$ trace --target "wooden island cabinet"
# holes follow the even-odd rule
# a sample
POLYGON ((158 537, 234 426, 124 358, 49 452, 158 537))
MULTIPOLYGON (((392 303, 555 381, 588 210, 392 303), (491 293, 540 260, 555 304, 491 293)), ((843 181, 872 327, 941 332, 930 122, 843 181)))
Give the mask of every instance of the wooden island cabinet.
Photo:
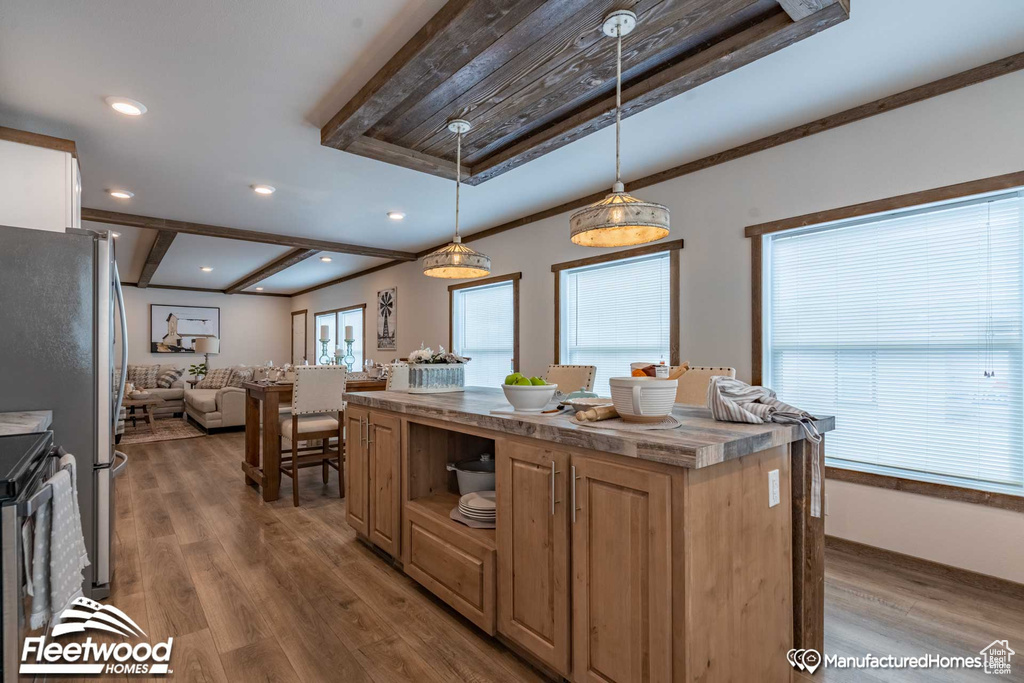
MULTIPOLYGON (((789 681, 793 672, 785 657, 790 647, 820 647, 822 564, 815 554, 824 527, 805 513, 812 478, 807 476, 810 453, 797 426, 714 423, 703 408, 676 407, 682 427, 664 431, 626 432, 578 426, 566 417, 491 415, 505 403, 499 390, 467 387, 466 392, 423 396, 396 392, 350 394, 346 420, 348 522, 359 535, 388 554, 414 579, 475 624, 551 675, 578 682, 703 681, 789 681), (459 498, 456 478, 445 465, 485 454, 496 456, 497 529, 472 529, 449 518, 459 498), (769 476, 779 476, 778 501, 771 501, 769 476)), ((832 417, 818 420, 820 431, 833 429, 832 417)))

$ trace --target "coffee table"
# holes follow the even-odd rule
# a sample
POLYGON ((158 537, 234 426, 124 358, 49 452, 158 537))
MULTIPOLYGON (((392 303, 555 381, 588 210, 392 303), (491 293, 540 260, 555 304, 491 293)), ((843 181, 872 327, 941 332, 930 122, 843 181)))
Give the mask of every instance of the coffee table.
POLYGON ((126 397, 122 402, 123 407, 127 408, 126 420, 131 418, 133 427, 137 426, 137 418, 136 409, 141 408, 143 416, 149 427, 152 433, 155 433, 154 418, 154 407, 163 403, 165 403, 161 397, 151 396, 139 399, 131 399, 126 397))

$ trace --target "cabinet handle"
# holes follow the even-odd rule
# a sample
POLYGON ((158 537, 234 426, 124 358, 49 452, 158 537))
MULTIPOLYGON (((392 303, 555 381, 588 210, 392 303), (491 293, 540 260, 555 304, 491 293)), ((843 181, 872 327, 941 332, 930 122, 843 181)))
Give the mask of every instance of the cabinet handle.
POLYGON ((578 509, 576 503, 576 482, 578 478, 576 475, 576 468, 573 464, 571 467, 572 484, 571 489, 572 522, 575 523, 577 517, 576 513, 578 509))
POLYGON ((368 448, 373 442, 374 441, 370 438, 371 430, 371 426, 369 422, 369 418, 367 418, 367 439, 366 444, 368 448))
POLYGON ((364 433, 364 418, 360 416, 359 421, 360 432, 359 438, 360 448, 364 445, 365 440, 364 433))

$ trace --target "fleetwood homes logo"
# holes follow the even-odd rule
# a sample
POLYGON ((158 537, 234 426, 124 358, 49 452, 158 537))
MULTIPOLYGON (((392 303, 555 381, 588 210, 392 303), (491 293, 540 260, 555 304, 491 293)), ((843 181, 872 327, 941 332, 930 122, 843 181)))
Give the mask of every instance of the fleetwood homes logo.
MULTIPOLYGON (((156 675, 173 673, 168 667, 173 638, 161 643, 95 642, 91 636, 68 643, 46 642, 46 636, 25 638, 20 668, 20 674, 139 674, 156 675)), ((84 598, 78 598, 60 615, 59 622, 52 630, 51 637, 94 631, 130 638, 145 636, 145 632, 120 609, 84 598)))

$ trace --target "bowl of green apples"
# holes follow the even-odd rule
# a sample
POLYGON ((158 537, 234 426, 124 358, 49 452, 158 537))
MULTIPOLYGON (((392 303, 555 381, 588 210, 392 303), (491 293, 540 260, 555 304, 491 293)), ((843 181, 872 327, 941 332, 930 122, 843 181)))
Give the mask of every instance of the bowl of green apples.
POLYGON ((538 377, 528 377, 516 372, 507 376, 502 387, 506 398, 516 412, 541 412, 553 398, 558 388, 558 384, 550 384, 538 377))

